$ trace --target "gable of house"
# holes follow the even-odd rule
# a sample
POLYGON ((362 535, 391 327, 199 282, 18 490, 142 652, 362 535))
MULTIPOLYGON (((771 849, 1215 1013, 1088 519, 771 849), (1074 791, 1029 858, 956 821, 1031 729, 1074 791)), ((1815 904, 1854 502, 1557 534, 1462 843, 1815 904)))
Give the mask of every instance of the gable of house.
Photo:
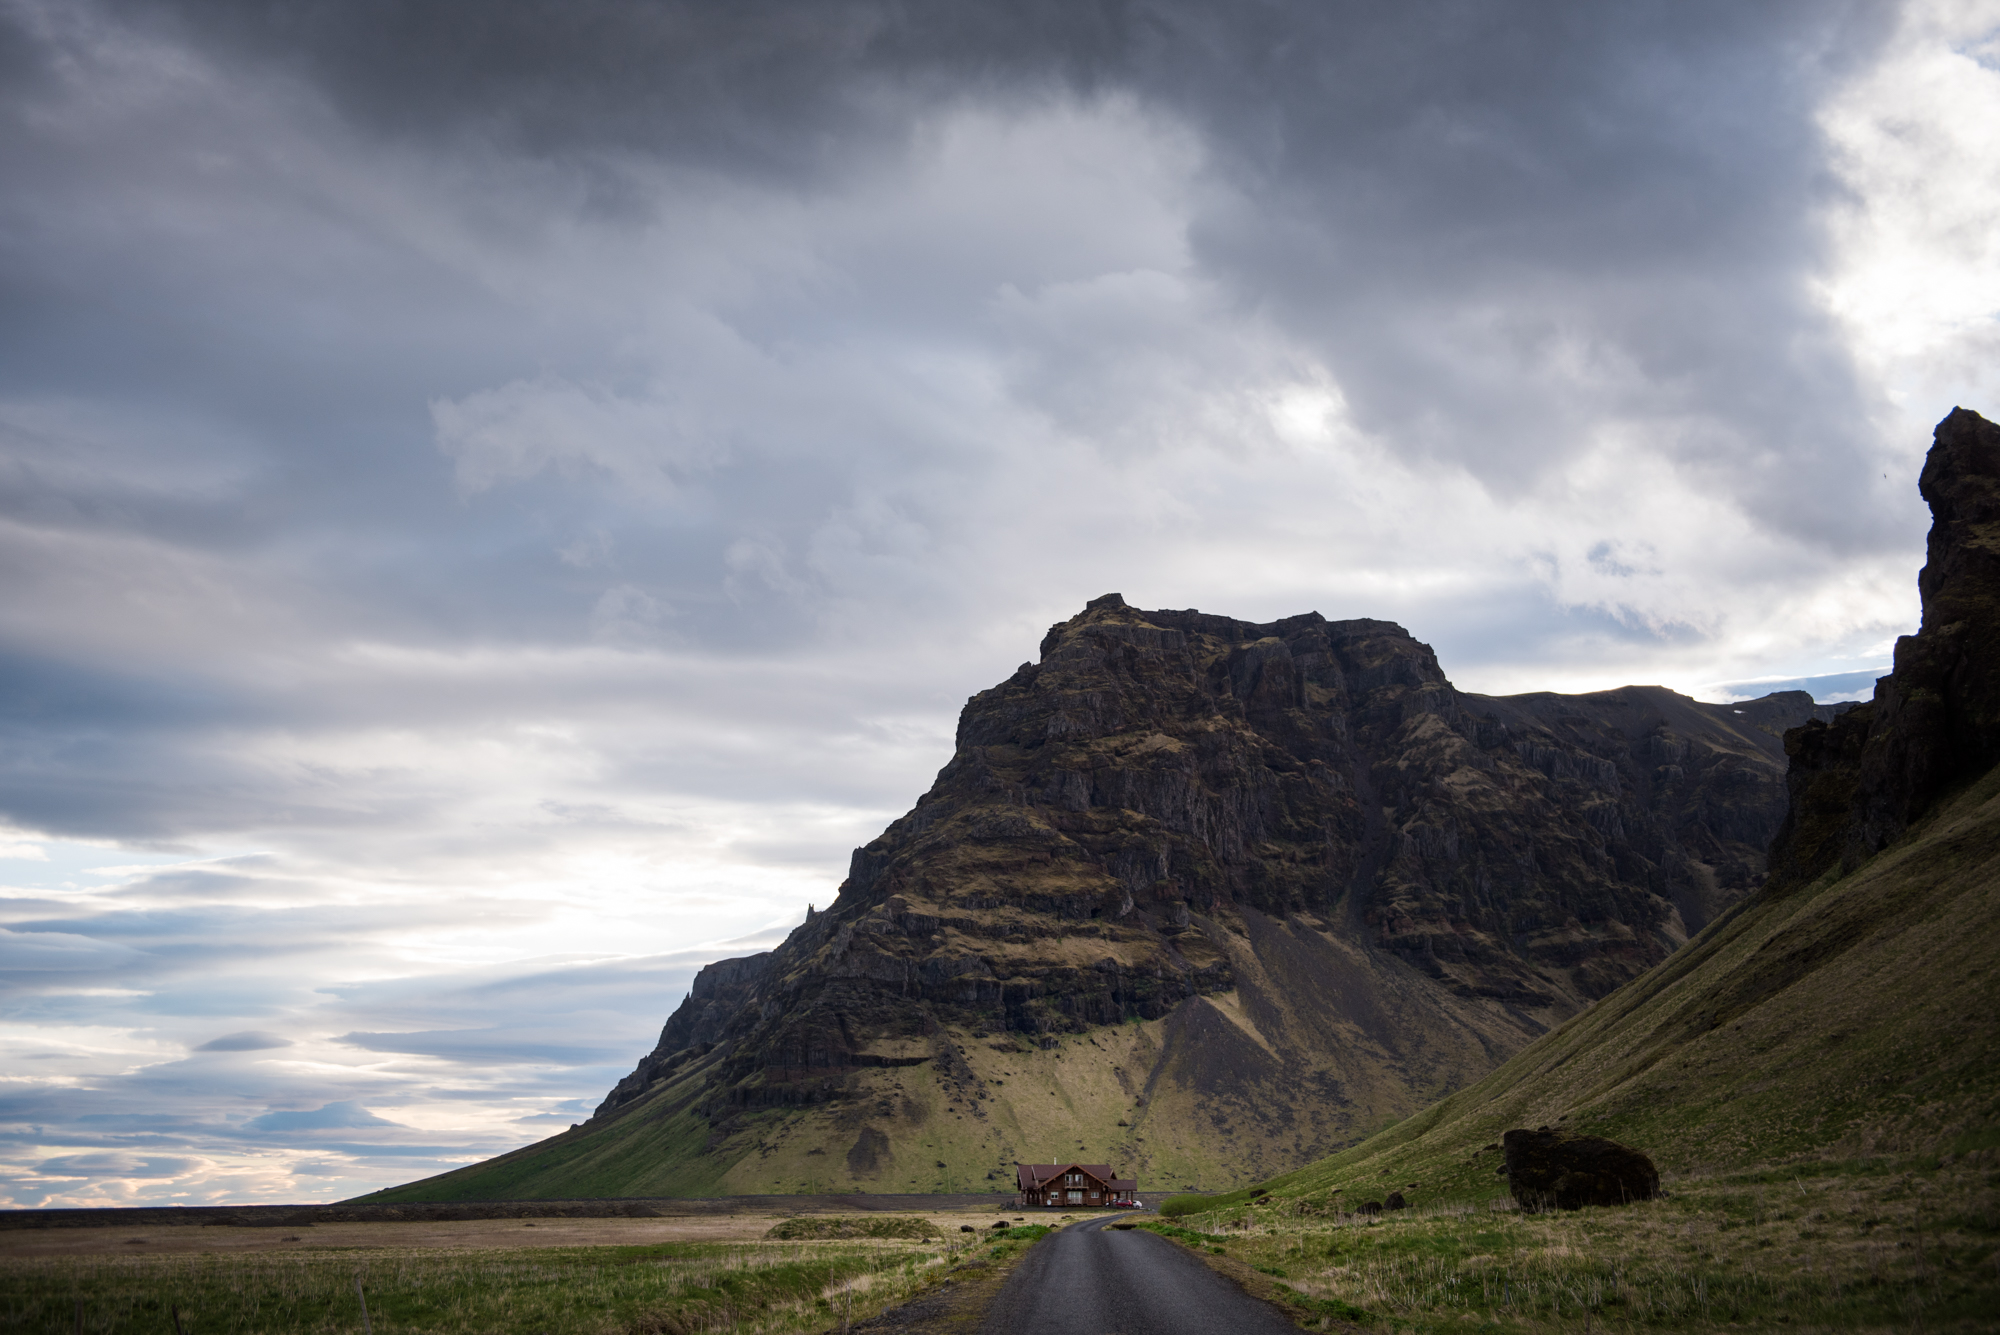
POLYGON ((1055 1205, 1105 1205, 1115 1200, 1114 1175, 1110 1166, 1102 1164, 1017 1164, 1017 1184, 1024 1204, 1055 1205))

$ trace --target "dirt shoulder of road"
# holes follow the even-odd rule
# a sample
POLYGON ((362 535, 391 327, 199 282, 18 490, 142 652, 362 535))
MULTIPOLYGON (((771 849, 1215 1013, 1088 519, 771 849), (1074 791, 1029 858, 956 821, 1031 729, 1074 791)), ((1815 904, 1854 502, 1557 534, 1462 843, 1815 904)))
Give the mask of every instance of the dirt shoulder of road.
POLYGON ((1004 1286, 1009 1274, 1026 1250, 997 1262, 976 1259, 950 1268, 936 1288, 850 1327, 856 1335, 967 1335, 980 1329, 986 1310, 1004 1286))
POLYGON ((1212 1270, 1230 1281, 1249 1296, 1268 1305, 1289 1322, 1311 1330, 1343 1332, 1347 1335, 1368 1335, 1363 1327, 1304 1309, 1288 1301, 1287 1296, 1292 1290, 1275 1278, 1256 1270, 1244 1261, 1225 1255, 1217 1255, 1205 1248, 1193 1246, 1172 1238, 1167 1239, 1200 1260, 1212 1270))
POLYGON ((1003 1289, 1011 1273, 1043 1238, 995 1259, 976 1256, 950 1268, 934 1287, 907 1301, 852 1326, 853 1335, 970 1335, 980 1329, 988 1308, 1003 1289))

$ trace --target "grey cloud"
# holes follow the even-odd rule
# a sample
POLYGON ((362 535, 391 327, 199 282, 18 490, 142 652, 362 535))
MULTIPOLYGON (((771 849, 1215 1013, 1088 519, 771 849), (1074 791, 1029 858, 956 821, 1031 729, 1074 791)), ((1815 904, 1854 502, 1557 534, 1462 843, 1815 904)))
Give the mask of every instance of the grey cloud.
POLYGON ((34 1165, 34 1171, 44 1176, 71 1178, 168 1178, 180 1176, 199 1164, 198 1160, 168 1156, 150 1157, 114 1152, 61 1156, 44 1160, 34 1165))
MULTIPOLYGON (((197 3, 172 9, 187 28, 311 77, 352 117, 384 133, 490 137, 527 152, 552 153, 615 149, 641 153, 668 151, 726 170, 794 175, 823 173, 872 140, 898 138, 914 102, 975 89, 1009 91, 1016 83, 1088 85, 1103 70, 1125 64, 1150 15, 1130 4, 1023 0, 1008 4, 946 2, 917 8, 878 1, 629 4, 613 0, 428 6, 418 10, 392 3, 197 3)), ((136 10, 157 18, 160 6, 136 10)))
POLYGON ((463 1165, 465 1147, 448 1145, 401 1145, 315 1140, 313 1150, 353 1155, 354 1163, 349 1169, 368 1167, 371 1160, 385 1160, 392 1164, 398 1182, 411 1180, 463 1165), (406 1158, 430 1159, 438 1156, 454 1156, 455 1160, 440 1160, 436 1166, 428 1169, 419 1169, 396 1161, 406 1158))
POLYGON ((353 1032, 341 1036, 338 1041, 371 1051, 441 1057, 460 1062, 497 1060, 567 1066, 603 1066, 631 1057, 629 1046, 581 1042, 573 1031, 544 1031, 490 1028, 479 1029, 383 1033, 353 1032))
POLYGON ((282 1036, 262 1031, 248 1030, 220 1036, 200 1045, 192 1050, 200 1052, 239 1052, 271 1050, 292 1046, 292 1041, 282 1036))
POLYGON ((1607 415, 1654 428, 1657 448, 1707 470, 1766 518, 1839 549, 1891 540, 1895 530, 1856 522, 1855 487, 1867 477, 1869 400, 1807 281, 1825 255, 1822 218, 1831 190, 1813 110, 1818 98, 1885 36, 1890 15, 1882 6, 1588 5, 1447 5, 1375 10, 1372 20, 1325 6, 1291 11, 1284 26, 1213 19, 1214 46, 1238 77, 1190 84, 1237 151, 1217 167, 1243 182, 1246 204, 1204 221, 1198 251, 1321 343, 1364 425, 1508 488, 1572 455, 1607 415), (1254 81, 1269 94, 1243 101, 1224 92, 1254 81))
MULTIPOLYGON (((75 1117, 72 1125, 94 1132, 155 1133, 164 1136, 171 1133, 202 1131, 209 1125, 186 1113, 126 1113, 88 1113, 75 1117)), ((9 1115, 18 1116, 30 1115, 25 1108, 8 1109, 9 1115)))
POLYGON ((354 1101, 339 1101, 326 1104, 317 1109, 292 1111, 276 1110, 249 1120, 245 1125, 252 1130, 278 1132, 310 1131, 394 1126, 398 1124, 376 1116, 354 1101))
POLYGON ((587 1111, 580 1114, 564 1114, 550 1113, 529 1115, 514 1119, 515 1124, 531 1128, 551 1130, 559 1130, 573 1126, 589 1115, 587 1111))
POLYGON ((21 930, 0 929, 0 969, 25 973, 96 973, 114 970, 126 970, 145 958, 146 953, 115 942, 103 941, 90 936, 28 925, 21 930))
POLYGON ((1196 254, 1246 302, 1277 312, 1329 358, 1363 426, 1511 489, 1575 455, 1606 415, 1627 420, 1773 523, 1843 551, 1897 540, 1895 523, 1872 522, 1847 479, 1872 455, 1866 424, 1873 409, 1807 281, 1824 254, 1821 218, 1833 192, 1812 110, 1829 85, 1867 60, 1894 22, 1888 7, 1859 4, 1479 4, 1439 0, 1383 10, 1351 5, 1009 4, 496 5, 477 8, 287 3, 183 5, 182 22, 317 82, 356 122, 396 135, 490 135, 521 151, 581 156, 606 150, 700 162, 723 175, 785 170, 815 178, 843 144, 903 144, 914 120, 952 100, 1127 91, 1204 131, 1212 171, 1233 189, 1197 222, 1196 254))

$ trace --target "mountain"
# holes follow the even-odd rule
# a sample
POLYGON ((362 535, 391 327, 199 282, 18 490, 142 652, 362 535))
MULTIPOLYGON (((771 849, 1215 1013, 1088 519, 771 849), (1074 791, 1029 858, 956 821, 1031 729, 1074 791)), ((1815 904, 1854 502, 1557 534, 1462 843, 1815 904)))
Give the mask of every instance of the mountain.
POLYGON ((1315 1158, 1483 1076, 1535 1037, 1664 959, 1762 881, 1764 852, 1785 814, 1783 734, 1800 723, 1837 718, 1800 691, 1723 707, 1647 686, 1580 695, 1479 696, 1454 690, 1430 650, 1394 623, 1304 615, 1262 625, 1194 611, 1139 611, 1112 593, 1048 632, 1038 658, 965 705, 953 757, 915 807, 855 855, 838 897, 773 951, 706 967, 650 1052, 585 1124, 535 1146, 380 1195, 379 1200, 1004 1187, 1016 1161, 1087 1154, 1153 1184, 1229 1183, 1315 1158))
POLYGON ((1269 1183, 1272 1196, 1328 1203, 1384 1181, 1423 1183, 1416 1201, 1496 1195, 1494 1143, 1506 1128, 1550 1125, 1607 1137, 1643 1148, 1669 1178, 1765 1172, 1808 1161, 1853 1172, 1938 1168, 1988 1182, 2000 1145, 2000 1022, 1992 1000, 2000 966, 2000 589, 2000 427, 1960 408, 1940 423, 1919 484, 1933 511, 1919 632, 1898 642, 1893 673, 1879 682, 1873 700, 1831 721, 1811 720, 1787 734, 1789 809, 1773 849, 1770 882, 1666 961, 1527 1048, 1485 1079, 1353 1149, 1269 1183))

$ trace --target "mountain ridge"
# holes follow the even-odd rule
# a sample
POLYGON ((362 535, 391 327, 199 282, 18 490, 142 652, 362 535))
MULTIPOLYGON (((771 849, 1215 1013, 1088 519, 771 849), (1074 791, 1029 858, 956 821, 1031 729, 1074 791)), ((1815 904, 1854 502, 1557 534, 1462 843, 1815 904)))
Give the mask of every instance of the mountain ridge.
POLYGON ((583 1126, 512 1154, 371 1199, 849 1189, 952 1189, 1005 1180, 1012 1158, 1085 1154, 1157 1180, 1226 1183, 1308 1160, 1481 1077, 1536 1036, 1661 960, 1762 881, 1763 849, 1784 815, 1783 732, 1839 712, 1795 691, 1728 706, 1703 704, 1658 687, 1490 698, 1453 689, 1431 650, 1392 622, 1303 615, 1258 624, 1191 610, 1140 611, 1106 594, 1044 636, 1040 658, 966 703, 951 760, 910 812, 855 854, 839 896, 772 951, 705 967, 647 1055, 583 1126))

